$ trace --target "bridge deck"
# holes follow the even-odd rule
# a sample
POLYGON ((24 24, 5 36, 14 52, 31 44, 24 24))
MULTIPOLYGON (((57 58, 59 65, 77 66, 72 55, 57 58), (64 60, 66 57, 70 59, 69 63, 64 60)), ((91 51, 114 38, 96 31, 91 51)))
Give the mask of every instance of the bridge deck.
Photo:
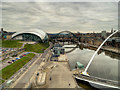
POLYGON ((76 78, 80 78, 78 79, 84 80, 89 82, 89 81, 98 83, 99 85, 103 85, 109 87, 109 86, 112 87, 118 88, 118 86, 120 86, 117 81, 108 80, 96 77, 92 76, 86 76, 79 74, 74 74, 75 79, 76 78))
POLYGON ((83 69, 74 69, 73 71, 72 69, 73 77, 78 78, 82 80, 94 82, 102 84, 109 86, 117 87, 120 86, 120 83, 119 85, 118 81, 116 81, 105 79, 92 76, 87 76, 79 74, 81 73, 85 70, 83 69))

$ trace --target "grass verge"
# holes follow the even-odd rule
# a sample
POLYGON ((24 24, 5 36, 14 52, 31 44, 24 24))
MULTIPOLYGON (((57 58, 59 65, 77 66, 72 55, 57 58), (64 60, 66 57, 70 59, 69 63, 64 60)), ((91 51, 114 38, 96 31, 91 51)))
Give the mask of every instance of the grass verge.
POLYGON ((22 43, 19 43, 19 40, 2 40, 2 47, 9 48, 20 48, 22 45, 22 43))
POLYGON ((27 44, 23 47, 25 47, 25 51, 31 52, 42 53, 43 53, 45 49, 49 47, 49 43, 38 43, 36 44, 27 44))
POLYGON ((12 76, 14 74, 27 63, 36 55, 32 53, 31 53, 25 56, 19 60, 15 62, 4 68, 0 71, 0 74, 2 71, 2 78, 6 80, 12 76))
POLYGON ((2 39, 0 39, 0 47, 2 47, 2 39))
POLYGON ((0 80, 0 84, 4 83, 5 81, 4 80, 0 80))

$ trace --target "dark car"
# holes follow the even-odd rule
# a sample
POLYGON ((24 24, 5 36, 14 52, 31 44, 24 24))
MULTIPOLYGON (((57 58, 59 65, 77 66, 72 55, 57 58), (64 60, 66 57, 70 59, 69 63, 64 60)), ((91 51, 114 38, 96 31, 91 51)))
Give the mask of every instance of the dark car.
POLYGON ((21 59, 23 56, 20 56, 21 59))
POLYGON ((12 54, 12 57, 16 57, 17 55, 18 54, 14 54, 13 56, 12 54))
POLYGON ((15 62, 17 60, 12 60, 12 62, 15 62))
POLYGON ((59 57, 59 55, 55 54, 53 55, 51 56, 53 57, 59 57))
POLYGON ((53 61, 59 61, 57 59, 53 61))
POLYGON ((10 61, 8 61, 8 63, 13 63, 10 61))

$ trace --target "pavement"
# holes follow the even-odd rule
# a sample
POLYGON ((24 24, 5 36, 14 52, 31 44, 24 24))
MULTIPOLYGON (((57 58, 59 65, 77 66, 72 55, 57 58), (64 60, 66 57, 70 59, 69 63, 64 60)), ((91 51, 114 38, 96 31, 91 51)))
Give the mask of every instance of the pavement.
POLYGON ((60 55, 60 58, 59 56, 58 61, 64 62, 65 60, 65 62, 68 61, 68 60, 65 54, 64 55, 60 55))
POLYGON ((51 80, 48 79, 48 82, 49 84, 47 88, 76 88, 76 83, 73 77, 72 78, 72 73, 69 69, 68 62, 54 62, 53 64, 57 65, 56 66, 51 72, 50 74, 51 80))
POLYGON ((37 77, 36 74, 38 72, 42 72, 40 73, 46 72, 47 75, 45 81, 45 85, 40 86, 35 84, 37 86, 31 88, 72 88, 76 90, 78 89, 77 86, 77 84, 74 78, 73 79, 73 74, 71 70, 70 72, 70 69, 68 61, 66 59, 68 58, 64 55, 61 55, 59 59, 61 61, 65 60, 63 61, 65 62, 56 62, 48 60, 49 61, 43 62, 43 58, 45 58, 46 57, 49 50, 48 48, 46 51, 45 49, 45 52, 39 57, 35 61, 24 73, 25 74, 23 74, 12 84, 10 88, 20 88, 22 87, 23 88, 27 86, 25 85, 29 86, 31 82, 31 80, 34 81, 31 83, 35 83, 36 77, 37 77), (42 57, 42 61, 41 59, 42 57), (30 78, 34 78, 32 79, 30 78), (51 81, 50 79, 51 77, 51 81))
POLYGON ((41 54, 36 60, 25 72, 25 73, 20 76, 21 77, 17 79, 13 85, 12 84, 10 88, 22 88, 20 87, 24 88, 26 84, 30 82, 30 79, 34 73, 36 69, 37 67, 38 69, 38 65, 39 67, 41 60, 40 62, 41 54))
MULTIPOLYGON (((101 49, 114 52, 119 54, 120 53, 120 49, 118 48, 111 47, 107 46, 102 46, 101 49)), ((86 43, 82 43, 85 45, 86 45, 98 48, 98 46, 97 45, 93 45, 86 43)))
MULTIPOLYGON (((32 87, 34 88, 47 88, 45 89, 50 88, 72 88, 76 90, 77 88, 77 84, 74 78, 73 79, 73 74, 71 70, 70 72, 70 69, 68 61, 65 59, 67 59, 66 55, 61 55, 59 58, 58 62, 50 61, 44 63, 44 65, 42 65, 42 67, 44 67, 43 71, 39 71, 41 69, 38 69, 38 73, 39 72, 46 72, 47 74, 47 76, 45 82, 46 82, 45 84, 40 86, 41 85, 33 84, 37 86, 32 87), (50 79, 51 77, 51 81, 50 79)), ((35 76, 34 79, 36 76, 35 74, 35 76)), ((41 68, 41 64, 40 66, 41 68)))
POLYGON ((23 43, 23 48, 25 44, 35 44, 37 42, 31 41, 20 41, 20 43, 23 43))
POLYGON ((26 85, 30 83, 30 81, 36 70, 37 70, 41 63, 44 57, 45 59, 46 55, 47 53, 48 55, 48 52, 52 46, 52 44, 50 44, 50 47, 44 51, 44 53, 40 55, 30 67, 14 82, 16 83, 12 83, 14 84, 9 87, 12 88, 22 88, 26 87, 26 85))

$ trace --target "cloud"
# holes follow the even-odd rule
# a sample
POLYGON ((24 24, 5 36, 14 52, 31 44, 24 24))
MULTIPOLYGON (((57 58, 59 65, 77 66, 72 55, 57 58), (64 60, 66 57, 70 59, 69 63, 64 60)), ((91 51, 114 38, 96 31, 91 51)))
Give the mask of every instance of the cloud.
POLYGON ((109 30, 112 28, 118 29, 117 23, 118 19, 118 6, 116 2, 100 2, 102 3, 94 2, 59 2, 61 3, 55 2, 18 2, 3 2, 2 5, 2 26, 8 31, 12 31, 27 30, 36 28, 41 29, 46 32, 58 32, 64 30, 70 30, 74 32, 78 32, 76 31, 83 32, 99 32, 103 30, 111 31, 109 30))

